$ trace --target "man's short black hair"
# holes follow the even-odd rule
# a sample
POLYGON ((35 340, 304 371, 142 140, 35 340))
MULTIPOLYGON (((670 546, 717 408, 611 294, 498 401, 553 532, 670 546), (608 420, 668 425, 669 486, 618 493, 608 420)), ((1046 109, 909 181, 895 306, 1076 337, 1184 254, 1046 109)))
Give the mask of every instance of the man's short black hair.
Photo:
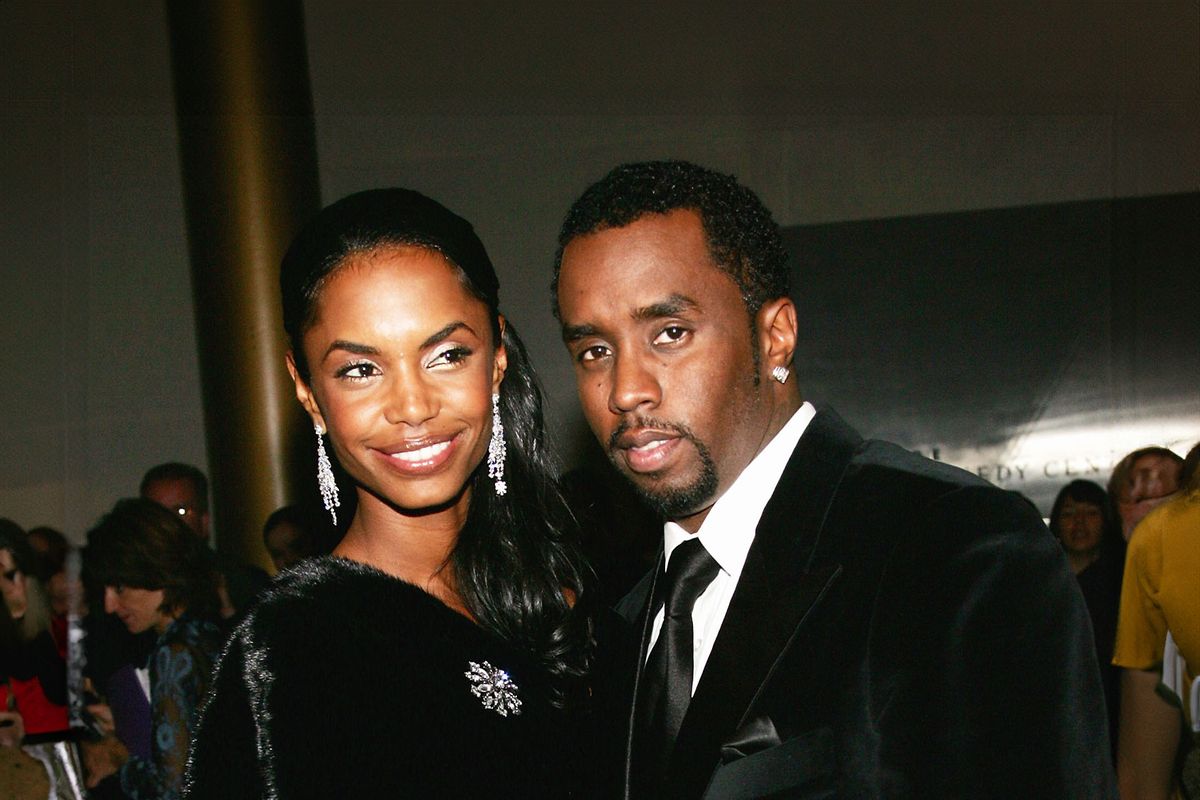
POLYGON ((178 462, 169 462, 154 466, 147 471, 143 477, 139 489, 139 494, 144 497, 149 486, 156 482, 166 480, 183 480, 191 483, 199 506, 198 510, 201 514, 208 511, 208 481, 203 472, 195 466, 178 462))
POLYGON ((790 273, 779 227, 758 197, 734 178, 681 160, 624 163, 587 189, 569 209, 560 230, 552 286, 553 307, 556 318, 561 319, 557 299, 557 287, 564 249, 573 239, 609 228, 624 227, 651 213, 663 214, 680 209, 693 210, 700 216, 711 256, 718 267, 728 274, 737 285, 752 320, 765 302, 788 295, 790 273))

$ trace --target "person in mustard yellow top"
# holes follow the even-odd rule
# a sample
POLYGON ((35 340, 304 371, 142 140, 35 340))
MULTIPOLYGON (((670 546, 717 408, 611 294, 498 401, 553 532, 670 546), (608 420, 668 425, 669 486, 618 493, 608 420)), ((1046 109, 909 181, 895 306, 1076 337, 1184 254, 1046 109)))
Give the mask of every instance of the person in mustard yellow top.
MULTIPOLYGON (((1122 798, 1170 797, 1175 776, 1175 761, 1181 726, 1178 711, 1157 694, 1167 633, 1171 634, 1186 664, 1186 687, 1200 674, 1200 477, 1194 466, 1200 447, 1196 445, 1186 461, 1192 469, 1180 494, 1145 517, 1131 535, 1127 554, 1113 664, 1123 668, 1118 763, 1118 777, 1122 798)), ((1188 708, 1188 697, 1182 697, 1184 710, 1188 708)))

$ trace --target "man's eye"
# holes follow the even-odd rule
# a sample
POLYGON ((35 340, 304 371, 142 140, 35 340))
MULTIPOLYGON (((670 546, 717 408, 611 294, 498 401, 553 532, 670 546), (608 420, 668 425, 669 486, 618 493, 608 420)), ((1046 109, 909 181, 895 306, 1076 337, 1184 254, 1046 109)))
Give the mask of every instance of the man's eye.
POLYGON ((682 326, 672 325, 663 329, 654 340, 654 344, 667 344, 679 341, 685 337, 688 333, 688 329, 682 326))
POLYGON ((593 362, 605 357, 608 353, 608 349, 601 345, 595 345, 582 349, 577 357, 580 362, 593 362))

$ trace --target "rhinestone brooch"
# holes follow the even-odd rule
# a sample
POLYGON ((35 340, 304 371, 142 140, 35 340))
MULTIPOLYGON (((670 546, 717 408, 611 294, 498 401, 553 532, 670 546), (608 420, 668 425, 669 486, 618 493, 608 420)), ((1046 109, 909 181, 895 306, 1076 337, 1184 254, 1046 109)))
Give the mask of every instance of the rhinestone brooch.
POLYGON ((469 691, 480 700, 484 708, 494 711, 503 717, 520 715, 522 702, 518 696, 518 688, 506 671, 493 666, 487 661, 480 662, 468 661, 469 670, 464 674, 472 684, 469 691))

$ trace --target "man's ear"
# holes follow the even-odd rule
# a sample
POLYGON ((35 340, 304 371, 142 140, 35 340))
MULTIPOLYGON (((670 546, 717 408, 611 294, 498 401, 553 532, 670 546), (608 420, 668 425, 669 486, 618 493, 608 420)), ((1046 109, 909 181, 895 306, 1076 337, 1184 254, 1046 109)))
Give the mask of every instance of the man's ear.
POLYGON ((323 430, 327 430, 323 417, 311 388, 308 384, 300 375, 296 366, 293 353, 289 350, 286 355, 286 366, 293 381, 297 398, 312 420, 315 426, 319 426, 323 430))
POLYGON ((763 368, 768 376, 774 367, 779 366, 791 369, 798 333, 796 308, 791 298, 783 297, 767 302, 760 308, 756 319, 763 364, 763 368))
POLYGON ((496 343, 494 353, 494 364, 492 386, 493 393, 497 393, 504 376, 507 369, 507 351, 503 344, 503 335, 506 328, 506 321, 503 315, 499 315, 499 339, 496 343))

